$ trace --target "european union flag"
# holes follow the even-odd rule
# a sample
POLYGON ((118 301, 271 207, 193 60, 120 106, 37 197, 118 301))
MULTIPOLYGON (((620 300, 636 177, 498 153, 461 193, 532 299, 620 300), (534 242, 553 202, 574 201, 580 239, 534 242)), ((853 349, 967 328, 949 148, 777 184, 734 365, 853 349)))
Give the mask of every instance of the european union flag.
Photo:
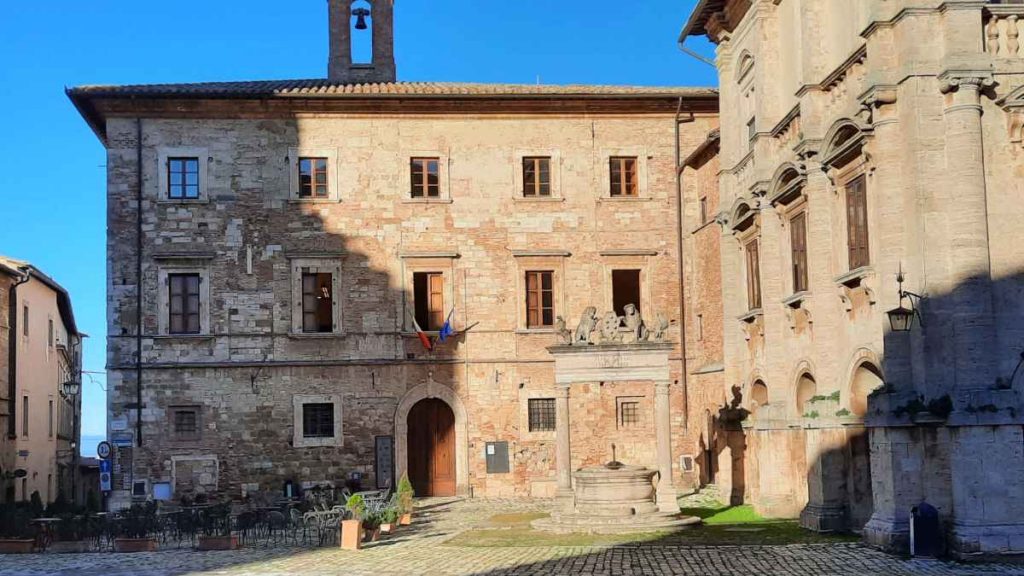
POLYGON ((443 343, 450 337, 456 335, 452 323, 452 319, 454 312, 454 307, 449 314, 444 324, 440 330, 438 337, 439 341, 443 343))

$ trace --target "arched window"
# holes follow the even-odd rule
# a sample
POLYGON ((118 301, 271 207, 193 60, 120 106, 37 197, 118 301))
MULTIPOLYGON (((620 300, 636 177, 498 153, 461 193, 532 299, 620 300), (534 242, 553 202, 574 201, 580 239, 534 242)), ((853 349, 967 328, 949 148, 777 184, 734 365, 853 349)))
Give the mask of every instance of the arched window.
POLYGON ((765 383, 761 380, 757 380, 752 385, 750 391, 750 411, 752 414, 756 414, 760 408, 769 404, 768 393, 768 389, 765 383))
POLYGON ((873 364, 866 362, 859 365, 855 371, 851 382, 850 393, 850 409, 853 414, 857 416, 862 417, 867 414, 868 406, 868 396, 875 390, 884 385, 881 373, 873 364))
POLYGON ((373 64, 373 42, 374 38, 373 15, 371 4, 365 0, 358 0, 352 3, 351 20, 350 25, 352 34, 351 39, 352 60, 353 64, 373 64))
POLYGON ((796 406, 798 415, 803 417, 809 410, 809 401, 817 395, 817 391, 816 382, 813 377, 807 373, 803 373, 798 380, 796 392, 796 406))

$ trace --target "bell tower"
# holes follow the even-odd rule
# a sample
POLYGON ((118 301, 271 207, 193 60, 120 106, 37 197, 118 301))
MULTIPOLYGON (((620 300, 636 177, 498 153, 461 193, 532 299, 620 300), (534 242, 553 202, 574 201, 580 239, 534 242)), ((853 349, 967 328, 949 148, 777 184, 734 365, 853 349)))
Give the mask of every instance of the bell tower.
POLYGON ((393 22, 394 0, 328 0, 329 16, 329 34, 330 42, 328 79, 335 83, 383 83, 396 81, 396 68, 394 56, 393 22), (353 44, 359 34, 372 35, 371 57, 369 63, 356 63, 353 58, 353 44))

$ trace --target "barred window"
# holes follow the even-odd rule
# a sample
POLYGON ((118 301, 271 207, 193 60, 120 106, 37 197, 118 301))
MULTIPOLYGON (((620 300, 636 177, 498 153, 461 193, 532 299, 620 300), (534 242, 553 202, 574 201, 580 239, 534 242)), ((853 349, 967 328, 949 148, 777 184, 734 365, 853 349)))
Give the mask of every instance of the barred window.
POLYGON ((630 428, 637 427, 641 424, 640 411, 640 404, 639 400, 625 400, 618 403, 619 414, 618 423, 620 428, 630 428))
POLYGON ((539 399, 529 399, 528 404, 529 432, 546 431, 554 431, 556 426, 555 405, 555 399, 551 398, 543 398, 539 399))
POLYGON ((171 413, 173 436, 175 440, 198 440, 200 435, 199 409, 195 407, 175 407, 170 410, 171 413))
POLYGON ((303 438, 330 438, 334 437, 334 405, 331 403, 314 403, 303 405, 303 438))

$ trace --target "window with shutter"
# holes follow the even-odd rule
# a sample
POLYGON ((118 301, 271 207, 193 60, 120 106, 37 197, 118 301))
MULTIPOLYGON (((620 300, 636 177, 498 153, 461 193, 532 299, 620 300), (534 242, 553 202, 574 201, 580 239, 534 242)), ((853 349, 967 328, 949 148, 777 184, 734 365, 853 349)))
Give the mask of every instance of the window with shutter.
POLYGON ((415 318, 421 329, 428 331, 438 331, 443 325, 445 320, 444 301, 444 283, 443 274, 438 272, 418 272, 414 275, 414 296, 415 318))
POLYGON ((553 281, 553 271, 541 271, 539 272, 526 272, 526 294, 527 328, 545 328, 554 326, 553 281))
POLYGON ((748 292, 748 310, 756 310, 762 308, 759 266, 759 243, 756 238, 746 245, 745 249, 746 255, 747 284, 748 292))
POLYGON ((806 212, 800 212, 790 220, 793 293, 805 292, 808 288, 806 224, 806 212))
POLYGON ((849 182, 846 187, 848 239, 849 269, 853 270, 870 265, 868 233, 867 203, 866 198, 866 181, 863 175, 849 182))
POLYGON ((303 333, 332 333, 334 328, 333 315, 333 275, 329 273, 304 272, 302 278, 302 295, 303 333))
POLYGON ((197 334, 201 333, 200 318, 200 274, 188 273, 190 274, 168 274, 168 333, 173 334, 197 334))

